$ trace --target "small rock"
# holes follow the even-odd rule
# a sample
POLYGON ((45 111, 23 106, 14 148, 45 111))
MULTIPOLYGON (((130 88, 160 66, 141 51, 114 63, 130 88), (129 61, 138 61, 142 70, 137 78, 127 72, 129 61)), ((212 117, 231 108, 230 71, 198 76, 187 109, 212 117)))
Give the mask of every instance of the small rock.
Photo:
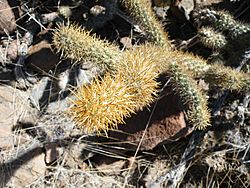
POLYGON ((193 9, 194 9, 194 0, 175 0, 171 5, 171 11, 175 17, 179 20, 183 22, 190 19, 190 14, 193 9))
POLYGON ((101 156, 103 157, 98 156, 99 160, 96 164, 96 167, 98 171, 107 175, 119 175, 123 169, 125 165, 128 162, 125 160, 118 160, 115 158, 108 157, 106 156, 101 156), (113 165, 110 165, 111 164, 113 165))
POLYGON ((7 57, 11 59, 12 60, 16 60, 18 55, 18 44, 17 40, 12 40, 14 41, 11 41, 7 49, 7 57))
POLYGON ((75 143, 73 146, 73 144, 66 148, 64 155, 65 161, 65 165, 71 168, 75 169, 82 168, 86 165, 84 161, 94 156, 94 153, 88 150, 87 146, 89 145, 85 143, 75 143))
POLYGON ((153 183, 157 181, 157 179, 161 176, 163 176, 163 174, 170 170, 170 166, 168 165, 170 165, 169 161, 165 160, 155 159, 157 160, 153 161, 153 164, 149 166, 147 175, 144 178, 145 183, 146 187, 151 187, 149 186, 153 184, 153 183))
POLYGON ((2 40, 3 44, 4 45, 0 46, 0 63, 7 64, 13 63, 17 58, 18 54, 18 47, 17 40, 12 40, 14 41, 3 41, 2 40))

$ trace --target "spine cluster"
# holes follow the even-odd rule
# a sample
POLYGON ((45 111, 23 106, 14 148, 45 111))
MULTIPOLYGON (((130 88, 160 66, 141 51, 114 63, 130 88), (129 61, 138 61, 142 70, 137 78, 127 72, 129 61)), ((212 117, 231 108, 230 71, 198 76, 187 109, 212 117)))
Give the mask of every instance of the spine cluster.
POLYGON ((196 13, 195 18, 199 24, 203 25, 204 24, 208 22, 218 31, 227 32, 227 37, 231 39, 235 39, 245 34, 250 32, 250 28, 249 26, 234 19, 234 17, 229 13, 225 11, 216 11, 208 9, 203 9, 205 10, 201 10, 196 13))
POLYGON ((219 65, 214 65, 209 67, 208 71, 206 73, 204 78, 206 82, 211 83, 215 86, 220 88, 223 89, 227 89, 231 90, 249 92, 250 90, 250 75, 246 73, 241 72, 237 72, 237 71, 229 67, 227 67, 217 64, 219 65))
POLYGON ((250 84, 249 86, 250 75, 242 72, 239 72, 229 67, 221 65, 213 64, 209 64, 203 59, 197 56, 195 56, 189 53, 185 53, 175 50, 171 51, 167 51, 162 48, 158 46, 147 44, 149 45, 144 45, 139 48, 145 48, 150 55, 151 53, 150 58, 156 63, 158 70, 158 74, 168 70, 170 65, 173 63, 176 63, 184 69, 188 70, 190 76, 196 79, 204 79, 208 83, 209 83, 211 87, 217 87, 221 89, 226 89, 240 91, 250 91, 250 84))
POLYGON ((228 31, 228 37, 232 38, 230 39, 235 39, 241 36, 246 33, 248 33, 250 32, 250 28, 244 24, 238 21, 237 22, 231 14, 230 16, 230 13, 223 11, 217 11, 216 14, 217 18, 214 23, 215 27, 216 28, 222 31, 228 31))

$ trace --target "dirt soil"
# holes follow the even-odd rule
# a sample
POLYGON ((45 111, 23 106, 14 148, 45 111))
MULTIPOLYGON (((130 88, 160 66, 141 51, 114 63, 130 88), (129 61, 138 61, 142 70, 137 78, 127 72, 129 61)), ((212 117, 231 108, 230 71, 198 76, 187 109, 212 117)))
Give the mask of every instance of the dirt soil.
MULTIPOLYGON (((70 117, 65 113, 71 104, 68 100, 73 98, 71 89, 90 82, 96 75, 96 69, 77 64, 73 60, 63 58, 52 42, 53 33, 59 23, 73 22, 83 26, 87 30, 101 38, 118 45, 121 50, 133 48, 134 45, 143 43, 148 40, 143 29, 133 19, 119 1, 111 0, 32 0, 28 1, 20 0, 0 0, 0 187, 119 187, 221 187, 250 187, 250 93, 239 93, 235 91, 222 91, 212 88, 202 80, 198 80, 200 88, 209 93, 209 106, 212 116, 212 126, 202 131, 194 131, 186 120, 186 115, 179 97, 169 85, 164 91, 164 96, 146 108, 129 118, 125 119, 126 124, 118 125, 118 129, 101 135, 86 134, 76 126, 70 117)), ((248 0, 152 0, 152 7, 157 17, 164 27, 176 49, 191 52, 208 60, 212 59, 216 51, 204 47, 197 37, 197 23, 193 17, 193 12, 198 9, 211 8, 217 10, 227 10, 239 20, 244 23, 250 23, 250 4, 248 0)), ((241 70, 250 73, 249 51, 245 63, 241 70)), ((167 77, 163 77, 158 80, 164 85, 167 81, 167 77)), ((234 63, 227 66, 238 67, 234 63)))

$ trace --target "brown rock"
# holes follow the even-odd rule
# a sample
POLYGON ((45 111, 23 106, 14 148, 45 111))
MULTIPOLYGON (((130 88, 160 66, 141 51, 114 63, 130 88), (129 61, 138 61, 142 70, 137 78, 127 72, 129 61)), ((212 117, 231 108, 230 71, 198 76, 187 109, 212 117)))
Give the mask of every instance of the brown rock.
POLYGON ((22 164, 14 172, 10 178, 6 186, 7 187, 14 187, 18 188, 27 187, 29 186, 43 177, 46 169, 46 166, 44 160, 44 155, 41 151, 41 149, 36 149, 38 150, 34 150, 34 152, 30 153, 29 157, 26 158, 28 159, 23 159, 22 164))
POLYGON ((10 34, 14 32, 16 28, 16 24, 15 17, 12 7, 9 4, 7 0, 1 0, 0 3, 0 34, 5 34, 6 32, 10 34))
POLYGON ((59 56, 53 52, 53 51, 51 48, 51 44, 50 44, 46 41, 44 40, 35 45, 30 48, 28 53, 29 55, 26 61, 27 62, 27 66, 29 66, 37 71, 41 73, 45 72, 49 72, 49 70, 53 69, 55 65, 59 62, 59 56))
POLYGON ((162 98, 157 102, 155 110, 150 121, 149 118, 155 104, 152 104, 149 110, 147 108, 139 112, 126 120, 126 125, 119 125, 119 131, 114 131, 110 132, 109 136, 115 139, 120 142, 127 143, 125 146, 130 149, 136 149, 144 133, 147 123, 149 122, 148 128, 147 128, 142 142, 139 150, 148 150, 152 149, 161 143, 178 140, 180 138, 185 136, 191 132, 186 125, 184 118, 184 115, 180 108, 178 104, 180 103, 179 99, 175 94, 171 93, 162 98))

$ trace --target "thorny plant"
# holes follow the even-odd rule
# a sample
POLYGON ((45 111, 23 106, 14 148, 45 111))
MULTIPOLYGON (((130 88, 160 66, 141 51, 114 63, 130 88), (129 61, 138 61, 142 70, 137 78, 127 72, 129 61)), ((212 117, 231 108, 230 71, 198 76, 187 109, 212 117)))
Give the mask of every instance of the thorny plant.
MULTIPOLYGON (((100 70, 101 79, 95 78, 90 85, 84 85, 76 91, 74 93, 76 99, 72 100, 73 105, 68 111, 77 125, 89 132, 105 132, 110 129, 117 128, 118 124, 124 123, 124 119, 142 108, 147 106, 157 98, 159 86, 156 80, 159 75, 167 75, 175 91, 180 97, 186 109, 188 122, 196 129, 204 129, 210 125, 210 114, 207 104, 207 96, 197 84, 197 79, 203 79, 212 87, 231 90, 249 92, 250 82, 250 78, 249 74, 237 71, 229 67, 219 64, 209 64, 206 60, 192 54, 175 50, 163 28, 156 18, 151 8, 151 5, 148 0, 125 0, 121 2, 131 15, 143 28, 148 38, 148 43, 123 52, 116 46, 91 34, 87 31, 74 24, 60 25, 54 34, 54 44, 64 57, 70 58, 79 63, 87 62, 100 70)), ((227 36, 223 36, 218 33, 211 34, 212 29, 200 29, 201 40, 205 45, 214 49, 221 49, 227 44, 226 37, 232 40, 241 40, 243 35, 249 35, 250 27, 239 23, 230 15, 210 10, 210 14, 204 14, 204 10, 197 13, 197 18, 210 21, 213 27, 222 31, 227 31, 227 36)), ((249 40, 245 40, 242 49, 247 45, 249 46, 249 40)))

